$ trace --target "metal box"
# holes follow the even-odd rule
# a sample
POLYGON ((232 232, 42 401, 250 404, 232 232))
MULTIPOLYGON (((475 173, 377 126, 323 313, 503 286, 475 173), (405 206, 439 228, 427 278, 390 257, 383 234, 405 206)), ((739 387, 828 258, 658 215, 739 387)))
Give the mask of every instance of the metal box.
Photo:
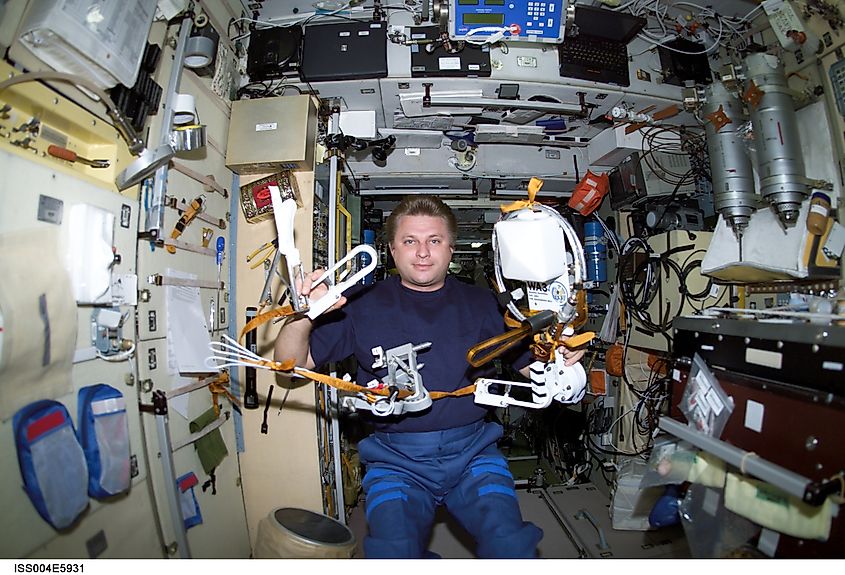
POLYGON ((317 110, 314 102, 310 96, 302 95, 236 101, 232 103, 226 158, 226 167, 239 174, 252 174, 278 172, 284 170, 313 170, 315 141, 317 126, 317 110))
MULTIPOLYGON (((18 39, 11 47, 12 57, 17 61, 26 60, 29 53, 51 68, 88 78, 101 88, 110 88, 120 83, 129 88, 135 84, 157 4, 156 0, 128 0, 120 3, 102 2, 82 2, 47 0, 33 0, 17 31, 18 39)), ((35 67, 27 62, 27 67, 35 67)))

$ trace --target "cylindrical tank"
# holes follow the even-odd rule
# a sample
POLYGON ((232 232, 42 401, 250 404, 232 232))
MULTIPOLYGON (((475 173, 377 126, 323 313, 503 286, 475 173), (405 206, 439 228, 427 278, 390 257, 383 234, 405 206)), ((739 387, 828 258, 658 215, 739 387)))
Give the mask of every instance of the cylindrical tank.
POLYGON ((607 281, 607 248, 604 236, 604 230, 600 223, 594 219, 592 219, 584 223, 584 250, 587 266, 587 280, 599 283, 607 281))
POLYGON ((773 206, 784 227, 790 227, 796 224, 801 202, 806 198, 808 191, 802 150, 795 111, 782 64, 777 57, 767 54, 750 54, 745 60, 746 95, 753 84, 762 94, 758 102, 749 101, 749 105, 756 149, 756 155, 762 196, 773 206))
POLYGON ((350 558, 354 555, 356 544, 355 536, 349 528, 335 519, 303 509, 293 508, 278 508, 260 521, 253 556, 257 559, 289 558, 296 559, 341 559, 350 558))
POLYGON ((738 237, 742 235, 757 204, 751 160, 746 152, 745 146, 738 130, 743 121, 743 115, 740 101, 728 91, 721 82, 717 81, 705 88, 702 112, 705 117, 721 111, 730 122, 718 129, 712 121, 708 121, 705 126, 711 170, 715 208, 738 237))

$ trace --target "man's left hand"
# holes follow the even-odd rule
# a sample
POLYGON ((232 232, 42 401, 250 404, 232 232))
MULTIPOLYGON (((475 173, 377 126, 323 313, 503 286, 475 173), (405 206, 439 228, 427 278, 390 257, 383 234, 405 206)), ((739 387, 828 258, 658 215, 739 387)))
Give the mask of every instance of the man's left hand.
POLYGON ((582 348, 583 349, 570 349, 565 346, 559 346, 557 350, 558 353, 562 354, 565 360, 565 366, 571 366, 580 361, 585 354, 586 350, 582 348))

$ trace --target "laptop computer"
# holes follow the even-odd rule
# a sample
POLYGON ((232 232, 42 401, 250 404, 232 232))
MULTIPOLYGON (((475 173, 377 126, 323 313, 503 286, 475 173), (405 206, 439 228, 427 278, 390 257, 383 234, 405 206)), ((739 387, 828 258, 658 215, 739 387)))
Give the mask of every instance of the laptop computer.
POLYGON ((250 37, 247 61, 247 73, 251 82, 258 82, 290 76, 296 76, 300 61, 300 54, 302 39, 302 28, 297 25, 286 27, 271 27, 252 31, 250 37))
POLYGON ((558 47, 560 68, 560 76, 626 86, 630 85, 627 45, 646 25, 646 19, 631 14, 587 6, 575 5, 575 23, 578 31, 577 35, 567 36, 558 47))
POLYGON ((332 81, 387 77, 386 23, 347 20, 342 22, 318 25, 309 25, 305 29, 300 77, 306 81, 332 81))
POLYGON ((450 41, 448 45, 453 46, 463 44, 463 48, 458 52, 450 53, 443 42, 439 41, 440 33, 438 26, 427 26, 423 27, 411 27, 410 36, 412 40, 426 40, 432 43, 411 45, 411 77, 489 77, 491 73, 489 46, 476 46, 462 42, 450 41))

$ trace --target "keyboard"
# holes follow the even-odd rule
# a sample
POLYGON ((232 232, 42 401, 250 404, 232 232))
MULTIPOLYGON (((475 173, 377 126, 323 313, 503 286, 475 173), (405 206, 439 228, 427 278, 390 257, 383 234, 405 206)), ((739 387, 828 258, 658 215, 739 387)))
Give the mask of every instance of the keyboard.
POLYGON ((628 86, 630 86, 627 48, 625 44, 582 34, 578 36, 566 38, 559 48, 560 76, 628 86))

